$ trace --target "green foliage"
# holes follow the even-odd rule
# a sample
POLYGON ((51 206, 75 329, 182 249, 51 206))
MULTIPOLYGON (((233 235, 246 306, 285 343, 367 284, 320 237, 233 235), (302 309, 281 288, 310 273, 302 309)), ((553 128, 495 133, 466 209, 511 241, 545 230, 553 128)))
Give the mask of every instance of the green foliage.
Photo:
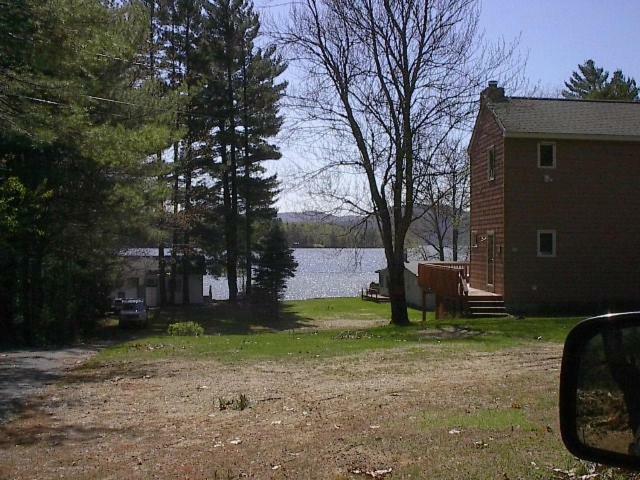
POLYGON ((616 70, 609 81, 609 72, 600 67, 596 67, 594 61, 590 59, 583 64, 578 66, 578 71, 574 71, 569 81, 565 82, 566 89, 562 93, 565 98, 576 99, 605 100, 618 100, 635 101, 639 100, 639 91, 635 79, 625 77, 621 70, 616 70))
POLYGON ((168 325, 167 333, 172 336, 200 336, 204 334, 204 328, 196 322, 179 322, 168 325))
POLYGON ((34 343, 44 341, 62 342, 80 333, 90 331, 104 305, 114 267, 114 254, 134 235, 143 236, 149 231, 150 205, 157 205, 156 189, 149 187, 148 177, 157 175, 155 164, 146 161, 150 155, 166 147, 171 139, 171 120, 175 111, 173 98, 157 96, 146 72, 136 61, 146 38, 147 18, 141 4, 136 1, 110 6, 98 0, 21 0, 18 9, 1 10, 0 25, 8 24, 8 35, 0 35, 0 51, 10 51, 0 72, 0 211, 2 215, 0 234, 0 322, 6 339, 34 343), (20 38, 24 45, 17 47, 12 39, 20 38))
POLYGON ((261 298, 271 303, 276 304, 281 299, 286 288, 286 279, 295 276, 295 271, 298 265, 293 256, 293 252, 289 247, 283 231, 280 222, 274 221, 270 229, 265 235, 257 246, 258 258, 254 277, 256 285, 256 289, 259 293, 261 298))

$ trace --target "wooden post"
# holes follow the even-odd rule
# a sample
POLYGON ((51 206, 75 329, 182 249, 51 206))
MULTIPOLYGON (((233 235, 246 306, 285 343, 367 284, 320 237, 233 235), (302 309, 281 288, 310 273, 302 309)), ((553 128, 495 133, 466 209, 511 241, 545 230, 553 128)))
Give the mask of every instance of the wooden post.
POLYGON ((425 324, 426 322, 426 290, 424 289, 422 289, 422 323, 425 324))

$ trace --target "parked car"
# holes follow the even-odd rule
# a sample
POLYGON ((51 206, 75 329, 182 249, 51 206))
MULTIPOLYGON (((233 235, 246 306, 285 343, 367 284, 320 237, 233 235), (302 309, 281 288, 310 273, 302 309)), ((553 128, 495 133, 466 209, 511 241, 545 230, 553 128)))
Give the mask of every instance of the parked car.
POLYGON ((122 308, 122 307, 124 300, 123 298, 114 298, 111 304, 111 309, 114 313, 119 314, 119 313, 122 308))
POLYGON ((606 315, 588 319, 575 326, 566 339, 563 354, 560 387, 560 419, 562 438, 569 451, 580 458, 613 466, 640 470, 640 311, 606 315))
POLYGON ((119 327, 126 327, 132 324, 144 327, 148 326, 148 311, 142 299, 124 299, 119 314, 119 327))

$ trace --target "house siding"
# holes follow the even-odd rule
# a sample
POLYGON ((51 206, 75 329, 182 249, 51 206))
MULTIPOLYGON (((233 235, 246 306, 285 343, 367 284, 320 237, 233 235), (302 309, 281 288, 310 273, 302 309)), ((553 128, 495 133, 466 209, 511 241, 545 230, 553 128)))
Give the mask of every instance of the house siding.
POLYGON ((502 132, 493 115, 489 110, 483 107, 479 113, 473 138, 469 148, 471 175, 470 200, 470 285, 475 288, 483 290, 490 290, 502 295, 504 291, 503 246, 505 241, 504 220, 504 144, 502 132), (484 239, 489 231, 494 231, 495 239, 495 278, 493 287, 487 286, 487 240, 483 241, 474 246, 474 232, 484 239), (495 180, 488 180, 488 151, 493 145, 496 154, 495 163, 495 180))
MULTIPOLYGON (((556 140, 556 167, 552 169, 538 168, 537 140, 508 138, 505 142, 506 178, 503 200, 507 241, 504 251, 506 286, 504 297, 507 308, 517 312, 565 310, 596 312, 618 307, 640 306, 640 143, 556 140), (556 230, 556 257, 537 257, 537 230, 556 230)), ((484 206, 479 215, 484 220, 488 210, 479 198, 472 206, 472 229, 485 228, 486 222, 473 221, 478 204, 484 206)))

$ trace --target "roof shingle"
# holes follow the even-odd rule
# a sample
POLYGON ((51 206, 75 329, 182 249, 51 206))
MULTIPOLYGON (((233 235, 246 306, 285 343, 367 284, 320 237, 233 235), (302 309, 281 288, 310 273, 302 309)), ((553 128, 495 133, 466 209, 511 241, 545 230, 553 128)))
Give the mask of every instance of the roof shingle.
POLYGON ((495 115, 502 127, 506 136, 539 136, 543 137, 564 136, 589 137, 640 141, 640 102, 619 102, 511 97, 507 97, 504 101, 487 103, 488 107, 495 115))

